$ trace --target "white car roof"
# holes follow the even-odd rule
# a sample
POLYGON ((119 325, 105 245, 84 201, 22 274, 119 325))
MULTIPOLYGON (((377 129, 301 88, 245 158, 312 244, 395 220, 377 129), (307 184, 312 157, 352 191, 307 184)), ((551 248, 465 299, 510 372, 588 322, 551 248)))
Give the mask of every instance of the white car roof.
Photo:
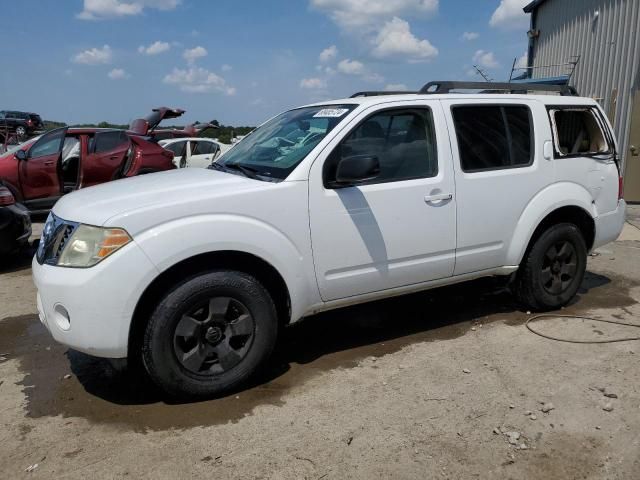
POLYGON ((203 141, 207 142, 218 143, 214 139, 206 137, 182 137, 178 138, 164 139, 158 141, 158 144, 165 145, 178 142, 181 141, 203 141))
POLYGON ((575 96, 523 94, 490 93, 486 94, 480 93, 454 93, 432 94, 409 94, 374 95, 376 96, 346 98, 326 101, 305 105, 307 107, 330 105, 356 105, 364 107, 398 101, 425 100, 465 100, 471 102, 475 100, 535 100, 547 105, 597 105, 597 103, 593 98, 575 96))

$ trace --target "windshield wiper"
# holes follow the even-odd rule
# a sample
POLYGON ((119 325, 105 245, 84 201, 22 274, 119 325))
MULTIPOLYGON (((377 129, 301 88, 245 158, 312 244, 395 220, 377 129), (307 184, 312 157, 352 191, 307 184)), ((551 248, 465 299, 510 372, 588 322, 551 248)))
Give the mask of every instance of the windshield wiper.
POLYGON ((259 180, 258 176, 259 176, 260 172, 256 169, 251 167, 244 166, 236 163, 232 163, 228 164, 223 164, 224 168, 237 170, 244 174, 246 177, 259 180))

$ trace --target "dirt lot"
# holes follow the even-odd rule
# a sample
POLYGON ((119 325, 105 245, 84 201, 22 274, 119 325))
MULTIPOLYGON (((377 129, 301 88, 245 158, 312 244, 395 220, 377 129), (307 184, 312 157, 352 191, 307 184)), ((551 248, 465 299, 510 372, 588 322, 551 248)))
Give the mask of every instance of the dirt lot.
MULTIPOLYGON (((287 331, 271 368, 254 386, 222 399, 190 404, 168 404, 150 384, 115 371, 106 363, 55 345, 37 319, 29 266, 26 258, 0 273, 0 467, 4 478, 255 478, 295 479, 396 478, 563 478, 640 478, 640 341, 580 345, 553 341, 531 334, 523 324, 531 316, 519 310, 499 283, 488 280, 385 301, 312 317, 287 331), (543 403, 555 407, 543 413, 543 403)), ((640 323, 640 229, 628 224, 619 241, 600 249, 597 256, 590 257, 587 276, 577 301, 560 312, 640 323)), ((548 334, 576 339, 598 340, 640 335, 640 329, 555 317, 535 326, 548 334)))

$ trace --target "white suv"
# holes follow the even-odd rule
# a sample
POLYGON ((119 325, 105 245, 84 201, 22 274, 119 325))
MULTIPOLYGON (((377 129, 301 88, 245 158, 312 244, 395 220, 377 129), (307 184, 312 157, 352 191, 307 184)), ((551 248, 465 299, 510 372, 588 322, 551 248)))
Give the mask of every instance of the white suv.
MULTIPOLYGON (((486 276, 512 276, 513 291, 528 309, 545 310, 558 308, 572 299, 583 279, 588 251, 616 239, 624 224, 625 204, 621 196, 616 144, 606 117, 595 100, 564 95, 529 95, 526 91, 552 88, 518 85, 518 93, 453 94, 453 88, 469 86, 443 83, 413 93, 386 95, 373 92, 290 110, 264 123, 208 169, 185 169, 126 179, 74 192, 58 201, 48 219, 33 266, 40 317, 56 340, 83 352, 101 357, 142 359, 151 378, 172 395, 214 395, 236 387, 266 362, 282 326, 321 311, 486 276)), ((506 88, 493 84, 479 84, 495 93, 506 88)))

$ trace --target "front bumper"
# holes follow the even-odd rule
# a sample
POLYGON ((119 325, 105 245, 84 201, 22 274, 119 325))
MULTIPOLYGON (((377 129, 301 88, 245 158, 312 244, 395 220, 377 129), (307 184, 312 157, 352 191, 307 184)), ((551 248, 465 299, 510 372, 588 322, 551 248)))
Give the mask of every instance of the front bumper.
POLYGON ((123 358, 127 356, 128 339, 131 322, 136 305, 144 290, 158 274, 157 269, 137 245, 133 242, 91 268, 69 268, 39 264, 35 258, 32 263, 33 280, 37 289, 37 306, 40 319, 52 335, 55 340, 74 349, 97 357, 114 358, 123 358))
POLYGON ((616 210, 600 215, 595 218, 595 237, 592 249, 595 249, 616 240, 622 231, 626 218, 626 202, 621 199, 618 203, 616 210))

